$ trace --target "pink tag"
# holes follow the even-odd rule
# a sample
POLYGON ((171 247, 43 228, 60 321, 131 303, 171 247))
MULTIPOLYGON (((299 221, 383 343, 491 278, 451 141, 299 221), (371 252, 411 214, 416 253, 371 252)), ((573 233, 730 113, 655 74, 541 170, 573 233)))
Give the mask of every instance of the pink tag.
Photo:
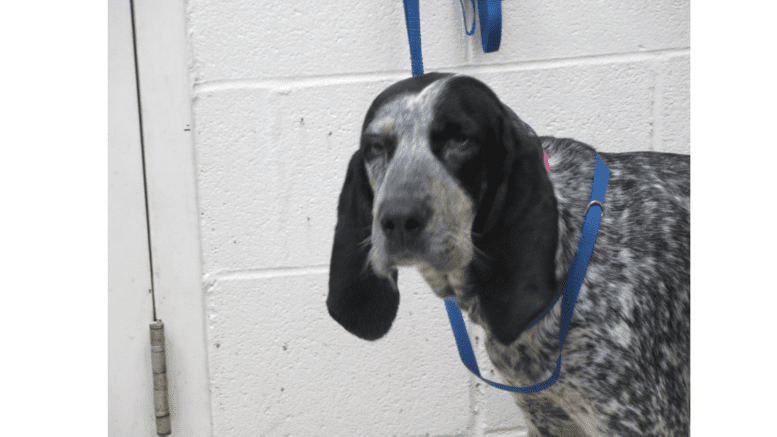
POLYGON ((544 162, 547 172, 551 171, 550 170, 549 162, 547 153, 545 151, 544 153, 544 162))

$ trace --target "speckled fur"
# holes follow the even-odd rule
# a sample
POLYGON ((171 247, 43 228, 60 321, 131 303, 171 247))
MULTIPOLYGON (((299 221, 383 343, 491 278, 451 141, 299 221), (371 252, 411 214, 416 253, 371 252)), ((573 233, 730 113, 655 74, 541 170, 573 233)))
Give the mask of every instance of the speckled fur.
MULTIPOLYGON (((595 248, 581 289, 563 353, 561 375, 556 383, 546 390, 531 394, 513 394, 518 405, 527 414, 531 436, 688 436, 690 422, 690 156, 649 152, 599 153, 610 170, 604 213, 595 248)), ((556 278, 561 281, 569 269, 580 237, 582 219, 589 202, 595 162, 595 149, 576 140, 541 137, 541 143, 549 158, 551 179, 559 210, 559 241, 556 258, 556 278)), ((493 338, 478 308, 477 295, 453 286, 460 308, 467 310, 471 319, 486 328, 486 348, 492 363, 510 385, 528 386, 549 379, 555 367, 559 346, 560 302, 537 324, 524 332, 508 347, 493 338)))
MULTIPOLYGON (((579 296, 564 349, 561 376, 551 388, 531 394, 514 394, 517 405, 525 412, 531 436, 688 436, 690 424, 690 156, 649 152, 599 153, 611 171, 598 238, 579 296)), ((381 198, 392 195, 393 187, 409 188, 401 172, 392 173, 396 179, 386 181, 391 155, 367 159, 362 150, 354 154, 340 201, 332 264, 356 266, 371 256, 375 276, 348 277, 351 272, 342 267, 331 267, 329 309, 333 317, 353 334, 372 340, 385 334, 391 326, 399 299, 390 286, 391 258, 380 243, 353 256, 352 245, 370 231, 373 244, 382 240, 374 225, 350 236, 348 228, 370 222, 381 198), (380 198, 373 205, 370 191, 380 198)), ((515 127, 520 162, 541 166, 541 148, 547 153, 551 169, 549 189, 544 169, 536 197, 517 190, 523 197, 509 197, 497 223, 529 223, 543 227, 545 235, 552 235, 553 222, 542 221, 553 208, 521 222, 532 210, 530 206, 515 214, 522 198, 531 198, 545 206, 556 204, 558 233, 554 261, 552 245, 522 247, 547 247, 547 276, 559 281, 567 274, 580 237, 582 218, 589 202, 596 154, 594 148, 573 140, 537 136, 532 129, 472 80, 458 82, 460 95, 501 106, 493 111, 515 127)), ((486 330, 486 348, 492 362, 508 384, 526 387, 548 379, 553 372, 558 355, 561 300, 538 323, 510 337, 509 330, 497 331, 488 320, 494 320, 494 292, 482 294, 484 279, 472 264, 490 261, 478 258, 478 252, 468 267, 442 271, 435 267, 435 247, 427 247, 412 261, 438 297, 454 296, 461 309, 486 330), (492 299, 487 313, 484 296, 492 299)), ((481 205, 476 185, 444 172, 446 161, 436 152, 441 164, 431 164, 427 126, 437 115, 392 117, 389 127, 423 134, 399 136, 398 148, 407 160, 409 148, 402 149, 402 141, 413 143, 423 165, 414 167, 434 169, 430 181, 416 175, 409 189, 442 197, 432 200, 432 205, 460 204, 481 205), (460 200, 465 186, 470 190, 471 203, 460 200), (445 190, 433 184, 450 184, 445 190)), ((365 120, 365 130, 375 118, 383 131, 383 105, 396 105, 396 95, 417 94, 445 98, 443 75, 405 81, 379 95, 365 120), (435 93, 420 92, 427 86, 435 93)), ((441 217, 430 222, 429 236, 453 231, 441 228, 460 219, 450 210, 434 207, 441 217)), ((519 296, 531 295, 538 282, 523 282, 525 288, 512 289, 519 296)), ((512 293, 503 282, 491 282, 496 293, 512 293)), ((471 250, 475 236, 457 241, 471 250)), ((459 105, 445 103, 450 116, 450 108, 469 107, 459 99, 459 105)), ((513 184, 524 188, 533 180, 524 178, 513 184)), ((525 261, 527 272, 543 262, 525 261)), ((505 259, 515 259, 521 254, 514 249, 505 259)), ((504 274, 506 264, 499 264, 501 270, 483 270, 504 274)), ((437 109, 433 101, 426 103, 429 112, 437 109)), ((521 301, 520 309, 535 301, 521 301)), ((532 229, 520 228, 521 235, 532 229)))
MULTIPOLYGON (((690 400, 690 189, 688 156, 647 152, 619 154, 599 153, 611 171, 605 204, 605 213, 591 261, 581 289, 563 355, 561 377, 549 389, 533 394, 515 394, 516 403, 528 414, 532 436, 581 435, 622 436, 689 436, 690 400)), ((569 269, 580 235, 580 224, 589 200, 595 160, 593 148, 573 140, 544 137, 541 144, 549 156, 552 180, 559 208, 559 243, 557 253, 557 276, 560 280, 569 269)), ((528 386, 544 380, 552 374, 558 354, 560 304, 556 304, 548 315, 507 347, 488 335, 486 347, 493 364, 510 385, 528 386)), ((477 305, 471 296, 459 302, 472 310, 471 317, 478 322, 477 305)))

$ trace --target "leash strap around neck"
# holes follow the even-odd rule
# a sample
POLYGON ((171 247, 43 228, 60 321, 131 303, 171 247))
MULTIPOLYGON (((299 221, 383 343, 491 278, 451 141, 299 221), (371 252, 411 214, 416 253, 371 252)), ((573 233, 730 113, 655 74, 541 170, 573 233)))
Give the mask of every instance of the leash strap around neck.
POLYGON ((582 232, 572 264, 566 278, 561 282, 559 290, 549 309, 533 322, 530 326, 540 320, 555 305, 559 298, 563 295, 561 315, 559 355, 555 370, 550 378, 535 385, 524 387, 508 386, 488 380, 482 377, 479 370, 461 312, 454 300, 450 298, 445 300, 446 307, 461 359, 465 366, 483 381, 497 388, 508 391, 524 393, 531 393, 546 389, 556 382, 560 374, 563 348, 568 332, 578 295, 590 261, 598 234, 599 227, 603 213, 603 204, 609 177, 609 170, 600 156, 596 153, 596 164, 593 180, 591 198, 582 225, 582 232))

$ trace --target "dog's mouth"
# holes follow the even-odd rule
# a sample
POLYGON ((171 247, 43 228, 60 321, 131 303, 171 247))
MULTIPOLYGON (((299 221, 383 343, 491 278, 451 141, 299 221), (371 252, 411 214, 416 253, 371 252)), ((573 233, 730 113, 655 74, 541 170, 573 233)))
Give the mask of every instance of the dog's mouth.
POLYGON ((374 271, 381 276, 388 276, 399 267, 430 267, 443 274, 459 270, 466 266, 472 259, 472 253, 463 245, 455 244, 447 240, 445 244, 433 245, 426 245, 422 248, 403 248, 392 250, 380 249, 373 247, 373 255, 370 260, 374 271))
POLYGON ((388 253, 384 256, 377 257, 378 259, 373 258, 373 268, 377 273, 384 272, 389 273, 394 271, 401 267, 416 267, 424 263, 429 263, 423 253, 419 251, 406 249, 403 249, 388 253))
POLYGON ((393 261, 393 265, 396 266, 407 267, 411 267, 415 266, 419 264, 423 261, 423 258, 409 253, 406 253, 401 256, 396 257, 393 261))

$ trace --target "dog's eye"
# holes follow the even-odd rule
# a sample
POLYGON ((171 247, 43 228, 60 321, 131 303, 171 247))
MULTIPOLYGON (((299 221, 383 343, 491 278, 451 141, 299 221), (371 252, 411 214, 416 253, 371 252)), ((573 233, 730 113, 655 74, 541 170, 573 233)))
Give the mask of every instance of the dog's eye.
POLYGON ((466 144, 469 140, 467 136, 463 134, 458 134, 452 138, 452 142, 454 146, 462 146, 466 144))
POLYGON ((371 156, 375 157, 384 153, 386 149, 385 144, 381 141, 375 138, 370 138, 365 141, 365 151, 371 156))
POLYGON ((446 145, 446 152, 449 153, 459 155, 467 155, 474 152, 476 148, 475 143, 467 136, 463 134, 457 134, 448 141, 446 145))

